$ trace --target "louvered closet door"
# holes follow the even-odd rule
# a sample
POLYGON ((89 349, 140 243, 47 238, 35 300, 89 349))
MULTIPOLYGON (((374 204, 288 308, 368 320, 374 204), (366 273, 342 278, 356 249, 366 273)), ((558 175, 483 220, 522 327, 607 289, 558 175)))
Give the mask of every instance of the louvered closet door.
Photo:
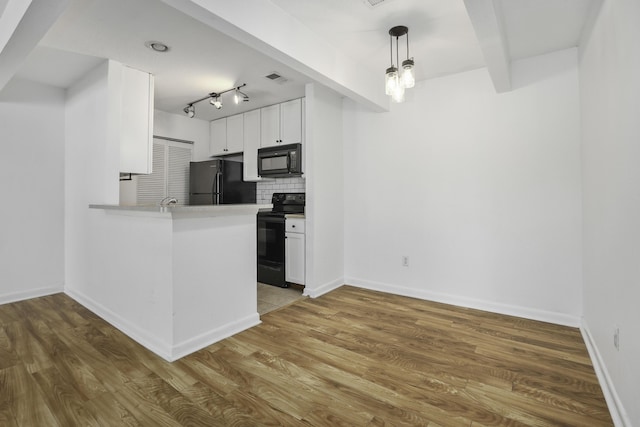
POLYGON ((192 146, 160 139, 154 139, 153 152, 153 173, 148 175, 137 175, 137 204, 157 206, 165 197, 172 197, 178 199, 178 205, 188 205, 189 166, 192 156, 192 146))
POLYGON ((192 150, 187 148, 172 146, 168 146, 168 159, 167 180, 168 196, 175 197, 178 201, 178 205, 184 205, 188 204, 189 166, 190 166, 192 150))
POLYGON ((153 166, 152 173, 147 175, 137 175, 137 205, 148 205, 157 206, 166 195, 166 146, 162 144, 158 144, 154 143, 153 148, 153 166))

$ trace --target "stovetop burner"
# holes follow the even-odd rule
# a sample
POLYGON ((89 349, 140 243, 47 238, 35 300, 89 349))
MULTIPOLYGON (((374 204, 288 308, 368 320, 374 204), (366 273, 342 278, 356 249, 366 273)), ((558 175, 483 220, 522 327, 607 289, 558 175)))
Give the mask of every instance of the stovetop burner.
POLYGON ((305 209, 305 202, 306 200, 305 193, 273 193, 272 200, 273 205, 272 212, 286 214, 288 213, 303 214, 305 209))

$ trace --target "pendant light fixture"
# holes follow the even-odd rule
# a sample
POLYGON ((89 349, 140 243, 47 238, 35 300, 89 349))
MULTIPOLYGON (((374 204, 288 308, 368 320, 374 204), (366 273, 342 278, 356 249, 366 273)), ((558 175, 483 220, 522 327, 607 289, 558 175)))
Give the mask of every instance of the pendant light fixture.
POLYGON ((399 103, 404 101, 405 89, 415 87, 414 65, 415 65, 413 58, 409 58, 409 52, 408 27, 404 26, 395 26, 389 30, 390 40, 390 67, 386 69, 385 80, 385 93, 391 96, 393 101, 399 103), (402 69, 399 70, 400 65, 399 58, 399 38, 406 35, 406 58, 401 65, 402 69), (396 61, 394 65, 393 50, 393 40, 394 36, 396 43, 395 49, 396 57, 396 61))

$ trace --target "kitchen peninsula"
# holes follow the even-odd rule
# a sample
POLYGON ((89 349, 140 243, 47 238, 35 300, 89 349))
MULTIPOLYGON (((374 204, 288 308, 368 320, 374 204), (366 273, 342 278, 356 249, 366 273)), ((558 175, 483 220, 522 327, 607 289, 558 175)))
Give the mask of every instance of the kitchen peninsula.
POLYGON ((257 210, 271 205, 248 205, 143 207, 132 206, 90 205, 88 247, 91 254, 90 279, 83 289, 73 292, 73 297, 138 342, 167 360, 172 361, 259 323, 256 289, 256 216, 257 210))

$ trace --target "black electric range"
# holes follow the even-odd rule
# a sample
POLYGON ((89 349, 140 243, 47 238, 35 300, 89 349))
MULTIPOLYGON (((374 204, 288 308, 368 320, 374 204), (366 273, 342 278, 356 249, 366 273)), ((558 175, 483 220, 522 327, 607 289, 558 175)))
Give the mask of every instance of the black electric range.
POLYGON ((274 193, 272 197, 273 209, 260 209, 257 215, 257 278, 258 282, 281 287, 288 287, 285 277, 285 215, 290 214, 304 214, 305 204, 305 193, 274 193))

